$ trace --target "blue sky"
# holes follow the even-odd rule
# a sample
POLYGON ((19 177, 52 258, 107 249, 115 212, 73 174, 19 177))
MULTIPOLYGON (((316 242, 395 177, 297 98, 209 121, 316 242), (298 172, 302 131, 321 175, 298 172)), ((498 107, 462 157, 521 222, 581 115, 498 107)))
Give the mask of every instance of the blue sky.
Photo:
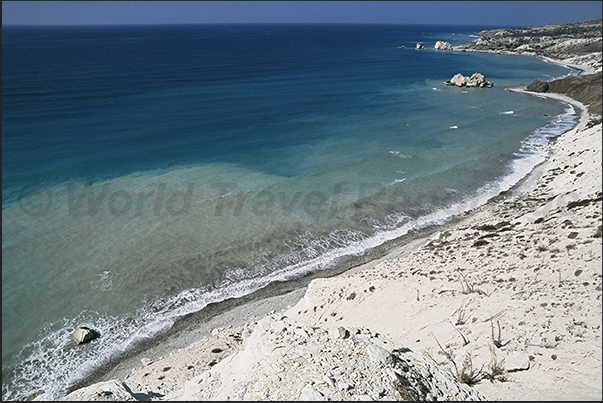
POLYGON ((593 20, 601 18, 602 8, 600 1, 2 1, 2 24, 9 24, 167 24, 190 23, 361 23, 490 25, 511 26, 532 26, 593 20))

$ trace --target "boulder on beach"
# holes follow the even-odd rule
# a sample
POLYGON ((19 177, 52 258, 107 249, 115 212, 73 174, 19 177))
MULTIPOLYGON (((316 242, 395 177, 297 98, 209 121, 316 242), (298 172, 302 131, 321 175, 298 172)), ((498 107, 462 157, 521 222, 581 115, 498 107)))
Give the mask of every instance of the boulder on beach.
POLYGON ((77 342, 75 343, 79 344, 85 343, 93 339, 95 335, 94 331, 86 327, 83 326, 76 328, 72 335, 72 338, 77 342))
POLYGON ((435 44, 434 48, 437 50, 453 50, 453 49, 452 45, 448 42, 444 41, 437 41, 435 44))
POLYGON ((543 93, 548 91, 549 89, 549 84, 545 81, 544 81, 536 79, 526 88, 527 91, 543 93))
POLYGON ((465 86, 468 87, 472 87, 489 88, 493 87, 493 81, 486 81, 486 80, 483 74, 476 72, 469 77, 464 76, 459 73, 454 76, 451 80, 446 82, 447 85, 452 85, 461 87, 465 86))

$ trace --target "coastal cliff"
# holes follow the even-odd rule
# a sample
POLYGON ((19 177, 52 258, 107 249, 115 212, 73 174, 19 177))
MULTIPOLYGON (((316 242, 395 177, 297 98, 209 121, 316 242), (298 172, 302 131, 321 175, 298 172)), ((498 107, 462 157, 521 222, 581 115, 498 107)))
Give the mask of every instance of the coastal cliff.
POLYGON ((145 361, 122 379, 111 380, 72 392, 63 400, 206 400, 210 399, 357 400, 594 400, 601 399, 602 188, 601 79, 601 19, 595 22, 479 32, 480 41, 459 47, 466 50, 530 54, 551 58, 559 62, 582 65, 584 70, 595 74, 574 76, 550 82, 549 95, 584 108, 579 125, 548 145, 532 145, 547 152, 549 158, 509 194, 503 195, 458 221, 444 226, 429 238, 418 240, 412 251, 393 250, 387 258, 347 274, 311 282, 303 298, 294 306, 238 328, 216 329, 212 337, 153 362, 145 361), (201 357, 211 357, 210 348, 219 359, 202 361, 203 371, 197 372, 201 357))
POLYGON ((482 31, 475 35, 480 38, 474 42, 462 45, 455 49, 460 50, 467 50, 500 53, 507 53, 531 55, 555 59, 566 64, 576 64, 590 67, 595 71, 601 71, 602 59, 601 61, 602 43, 601 37, 602 19, 592 21, 569 24, 558 24, 533 27, 498 29, 482 31))

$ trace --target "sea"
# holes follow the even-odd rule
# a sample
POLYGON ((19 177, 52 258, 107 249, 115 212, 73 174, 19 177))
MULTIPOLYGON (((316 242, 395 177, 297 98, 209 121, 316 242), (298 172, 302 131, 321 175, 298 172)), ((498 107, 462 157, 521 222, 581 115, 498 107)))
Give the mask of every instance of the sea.
POLYGON ((483 26, 294 24, 210 25, 86 26, 2 26, 2 400, 57 400, 75 383, 139 345, 169 331, 179 319, 221 301, 248 296, 272 284, 292 281, 329 270, 345 261, 363 256, 384 243, 463 215, 512 187, 545 158, 544 144, 577 124, 578 111, 560 101, 508 91, 529 85, 534 79, 549 81, 579 72, 532 56, 434 50, 436 40, 448 41, 454 46, 475 41, 477 31, 498 27, 483 26), (457 72, 467 76, 481 72, 494 88, 463 88, 445 85, 457 72), (78 325, 94 328, 97 338, 78 346, 70 336, 78 325))

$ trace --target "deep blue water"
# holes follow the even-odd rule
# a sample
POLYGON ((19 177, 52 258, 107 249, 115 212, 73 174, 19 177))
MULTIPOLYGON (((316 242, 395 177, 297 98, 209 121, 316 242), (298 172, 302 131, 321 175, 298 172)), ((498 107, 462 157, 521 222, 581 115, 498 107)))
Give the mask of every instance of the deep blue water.
POLYGON ((455 46, 473 40, 472 34, 489 27, 362 25, 194 25, 176 26, 3 27, 2 38, 2 256, 3 400, 18 400, 42 390, 41 398, 59 398, 76 379, 75 370, 85 373, 145 338, 167 329, 177 317, 229 297, 244 295, 272 282, 331 267, 340 257, 364 253, 374 246, 425 225, 440 222, 475 207, 514 184, 544 157, 530 146, 559 134, 574 124, 575 111, 562 103, 504 91, 510 87, 525 87, 536 78, 547 80, 569 74, 571 70, 530 57, 433 50, 435 40, 448 40, 455 46), (496 84, 492 89, 461 89, 443 84, 458 72, 469 76, 477 70, 496 84), (103 336, 84 346, 74 346, 69 333, 81 323, 97 328, 103 336), (425 50, 413 49, 417 42, 425 43, 425 50))

